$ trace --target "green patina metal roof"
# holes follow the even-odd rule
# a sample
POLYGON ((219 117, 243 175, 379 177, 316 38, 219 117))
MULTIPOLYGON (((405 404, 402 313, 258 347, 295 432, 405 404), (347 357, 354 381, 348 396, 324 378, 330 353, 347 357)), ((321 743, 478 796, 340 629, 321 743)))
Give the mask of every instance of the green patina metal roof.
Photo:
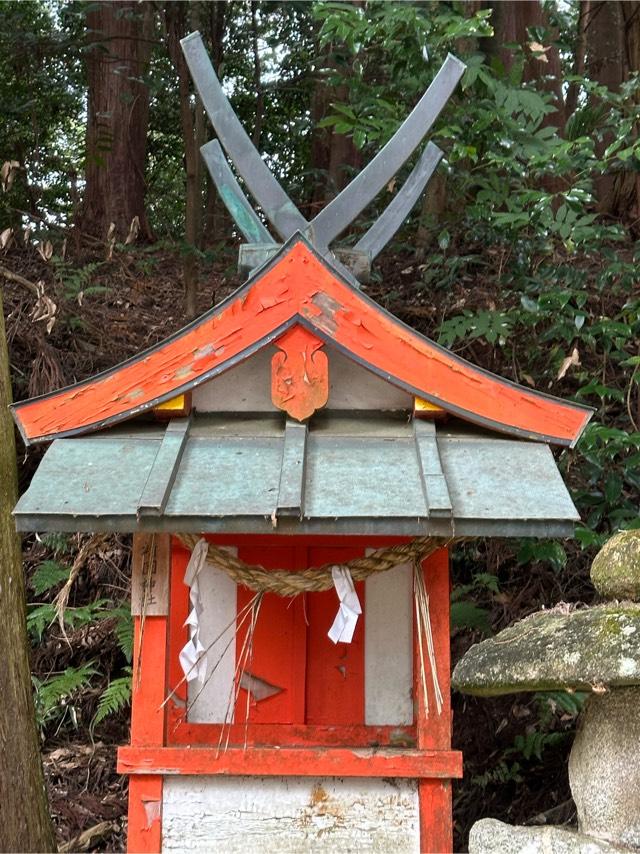
POLYGON ((47 451, 29 487, 14 510, 19 529, 46 531, 157 531, 373 534, 467 536, 569 536, 578 516, 548 447, 542 443, 500 438, 454 422, 444 425, 404 418, 324 413, 313 418, 309 427, 286 420, 284 416, 201 415, 164 424, 133 423, 87 436, 55 440, 47 451))

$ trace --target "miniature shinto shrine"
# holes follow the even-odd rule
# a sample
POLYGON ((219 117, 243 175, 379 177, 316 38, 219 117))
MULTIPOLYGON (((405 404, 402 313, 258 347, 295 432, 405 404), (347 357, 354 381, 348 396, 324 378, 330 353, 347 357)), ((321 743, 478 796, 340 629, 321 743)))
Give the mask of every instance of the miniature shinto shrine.
POLYGON ((353 249, 329 248, 417 148, 453 91, 465 67, 450 56, 404 125, 370 164, 310 223, 298 212, 252 146, 223 93, 197 33, 182 43, 194 81, 219 139, 202 150, 216 185, 247 241, 239 254, 247 282, 223 302, 163 342, 106 372, 51 394, 14 404, 14 416, 26 444, 51 442, 14 515, 21 530, 133 532, 132 609, 136 620, 130 745, 119 749, 119 769, 130 776, 129 851, 289 851, 312 850, 446 851, 452 849, 451 780, 462 775, 462 754, 452 750, 449 679, 449 547, 456 539, 485 536, 570 536, 577 516, 548 445, 573 446, 590 417, 590 410, 511 383, 470 364, 402 324, 362 292, 370 264, 406 217, 443 155, 430 143, 390 205, 353 249), (220 146, 224 147, 279 239, 278 243, 245 197, 220 146))

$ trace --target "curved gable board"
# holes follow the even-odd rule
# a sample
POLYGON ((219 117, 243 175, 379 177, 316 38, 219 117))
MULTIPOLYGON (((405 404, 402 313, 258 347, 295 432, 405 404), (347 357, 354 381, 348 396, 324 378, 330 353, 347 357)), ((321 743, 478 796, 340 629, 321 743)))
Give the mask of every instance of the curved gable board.
POLYGON ((592 415, 591 409, 518 386, 472 365, 409 328, 345 281, 298 235, 284 245, 279 254, 227 300, 164 342, 111 370, 70 387, 12 406, 15 418, 27 444, 95 430, 130 417, 197 386, 242 361, 298 323, 384 379, 414 395, 420 396, 467 420, 506 433, 573 446, 592 415))

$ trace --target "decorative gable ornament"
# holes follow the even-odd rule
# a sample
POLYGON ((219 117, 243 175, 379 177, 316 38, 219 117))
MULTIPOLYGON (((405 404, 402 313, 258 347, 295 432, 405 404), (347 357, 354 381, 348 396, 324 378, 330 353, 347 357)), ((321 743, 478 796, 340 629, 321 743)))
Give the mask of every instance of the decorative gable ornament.
POLYGON ((577 516, 548 445, 574 446, 592 410, 509 382, 467 362, 403 324, 364 294, 358 284, 419 198, 443 154, 427 143, 401 190, 352 250, 333 244, 420 145, 458 83, 465 66, 450 55, 402 127, 342 193, 309 223, 292 203, 253 146, 225 97, 197 32, 182 42, 187 63, 218 138, 201 149, 215 184, 245 239, 238 261, 248 280, 235 293, 173 336, 102 374, 53 393, 13 404, 14 417, 26 444, 51 443, 14 513, 20 530, 133 532, 132 601, 136 635, 130 745, 119 751, 119 769, 130 776, 128 850, 151 852, 232 849, 451 851, 451 779, 462 774, 461 754, 452 750, 449 686, 449 547, 458 538, 484 536, 570 536, 577 516), (240 188, 223 148, 269 223, 268 230, 240 188))

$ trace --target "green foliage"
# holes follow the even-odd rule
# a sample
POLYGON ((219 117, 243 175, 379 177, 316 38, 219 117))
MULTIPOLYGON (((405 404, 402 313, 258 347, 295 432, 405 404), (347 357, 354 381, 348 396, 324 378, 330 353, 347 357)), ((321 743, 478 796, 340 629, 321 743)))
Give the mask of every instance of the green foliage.
POLYGON ((129 606, 121 606, 111 611, 111 616, 116 617, 116 622, 114 630, 118 643, 120 649, 128 664, 131 664, 133 656, 133 644, 134 632, 133 621, 129 606))
POLYGON ((464 600, 466 601, 452 602, 450 606, 450 620, 452 628, 479 630, 486 636, 492 634, 489 619, 489 613, 486 609, 479 606, 474 602, 470 600, 464 600))
POLYGON ((92 730, 106 718, 110 715, 119 712, 130 704, 132 688, 132 676, 131 667, 125 668, 125 675, 111 681, 100 697, 97 710, 92 721, 91 726, 92 730))
POLYGON ((554 748, 566 741, 568 735, 563 732, 542 732, 537 730, 533 730, 515 737, 513 747, 505 752, 508 754, 519 754, 526 760, 537 759, 541 762, 543 752, 548 748, 554 748))
POLYGON ((498 344, 503 347, 511 332, 511 321, 507 313, 496 311, 484 311, 473 312, 469 310, 465 310, 460 314, 442 322, 437 342, 449 348, 458 341, 465 341, 482 338, 491 344, 498 344))
POLYGON ((54 560, 47 560, 38 566, 32 575, 30 583, 35 595, 39 596, 57 587, 61 582, 65 581, 69 578, 70 568, 54 560))
POLYGON ((92 661, 78 667, 68 667, 62 673, 52 676, 45 680, 39 680, 33 676, 34 692, 34 698, 37 722, 41 729, 55 720, 60 727, 67 717, 76 728, 78 722, 76 708, 74 704, 75 700, 91 683, 91 679, 97 672, 92 661))
POLYGON ((567 562, 567 555, 565 549, 561 543, 547 540, 533 540, 529 539, 521 541, 517 556, 517 560, 520 565, 541 561, 550 563, 556 571, 562 570, 565 566, 567 562))
POLYGON ((524 779, 521 772, 523 770, 518 762, 508 763, 502 759, 492 767, 482 774, 474 776, 472 780, 473 785, 477 786, 482 789, 484 789, 491 785, 504 785, 510 783, 521 783, 524 779))
MULTIPOLYGON (((67 720, 76 728, 78 724, 76 702, 87 690, 92 689, 96 679, 102 677, 102 672, 94 660, 80 667, 68 667, 64 672, 42 680, 34 678, 35 702, 39 726, 43 729, 56 722, 59 728, 67 720)), ((131 665, 133 650, 133 623, 129 608, 122 606, 115 608, 107 607, 107 600, 100 599, 88 605, 65 609, 64 618, 65 630, 72 630, 115 618, 114 632, 121 652, 127 663, 131 665)), ((111 680, 100 696, 96 713, 91 723, 92 730, 111 714, 120 710, 129 703, 131 694, 131 667, 127 666, 120 677, 111 680)), ((41 642, 46 631, 56 620, 55 610, 52 603, 28 606, 27 626, 33 641, 41 642)), ((62 579, 63 569, 67 577, 69 570, 52 561, 41 564, 35 574, 42 592, 50 592, 62 579)))
POLYGON ((107 290, 105 287, 92 284, 97 271, 104 266, 104 262, 92 262, 79 267, 72 262, 65 260, 54 255, 51 259, 51 263, 54 269, 56 277, 62 286, 66 300, 78 302, 81 306, 84 297, 103 293, 107 290))
POLYGON ((481 593, 492 595, 500 593, 500 589, 497 576, 483 572, 475 573, 470 584, 456 585, 451 593, 450 616, 451 628, 478 630, 487 636, 492 633, 489 618, 489 611, 476 603, 473 598, 466 598, 470 596, 477 596, 481 593))
POLYGON ((3 119, 0 142, 1 160, 16 160, 20 165, 11 193, 0 195, 0 221, 3 227, 20 225, 22 211, 30 214, 42 212, 60 221, 69 219, 72 208, 69 175, 78 173, 82 164, 83 126, 83 73, 79 51, 82 21, 71 4, 59 2, 44 3, 33 0, 17 3, 4 3, 2 7, 2 27, 0 33, 0 96, 3 106, 3 119))
MULTIPOLYGON (((66 607, 64 613, 64 621, 65 629, 73 630, 99 620, 111 617, 111 613, 105 609, 106 600, 100 599, 90 604, 74 607, 66 607)), ((40 642, 46 629, 54 623, 57 619, 55 607, 52 603, 34 604, 30 603, 27 608, 27 629, 33 640, 40 642)))

